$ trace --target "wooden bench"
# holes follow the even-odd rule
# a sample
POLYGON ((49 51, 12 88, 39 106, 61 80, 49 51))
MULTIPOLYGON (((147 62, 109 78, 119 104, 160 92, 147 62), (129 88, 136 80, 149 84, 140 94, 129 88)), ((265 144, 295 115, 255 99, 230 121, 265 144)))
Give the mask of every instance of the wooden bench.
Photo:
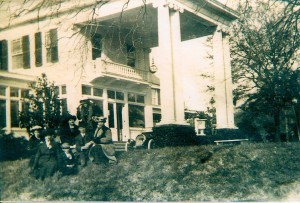
POLYGON ((248 139, 234 139, 232 140, 218 140, 214 141, 217 145, 225 143, 236 143, 237 142, 241 143, 245 141, 248 141, 248 139))

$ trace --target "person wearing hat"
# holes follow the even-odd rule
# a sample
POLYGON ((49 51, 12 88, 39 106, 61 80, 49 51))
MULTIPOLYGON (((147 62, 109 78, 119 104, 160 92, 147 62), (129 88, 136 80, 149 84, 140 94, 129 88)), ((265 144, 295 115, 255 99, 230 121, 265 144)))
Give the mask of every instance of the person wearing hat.
POLYGON ((53 142, 52 139, 52 131, 48 131, 43 132, 45 133, 45 140, 39 147, 37 152, 35 156, 34 163, 32 169, 32 171, 37 179, 39 178, 42 180, 53 175, 57 170, 59 155, 59 149, 58 145, 53 142))
POLYGON ((61 143, 65 143, 66 142, 70 144, 70 145, 74 145, 75 143, 75 138, 79 133, 78 127, 75 123, 76 119, 76 116, 72 115, 68 115, 66 119, 67 123, 66 124, 62 126, 61 130, 60 134, 61 132, 60 140, 61 138, 61 143))
POLYGON ((93 140, 93 136, 88 132, 86 130, 86 126, 82 123, 80 124, 79 125, 79 129, 80 133, 76 136, 75 140, 76 150, 79 156, 80 164, 81 167, 85 167, 87 164, 88 159, 88 155, 90 147, 94 144, 93 140))
POLYGON ((74 174, 77 172, 76 161, 74 155, 70 149, 70 147, 71 147, 69 143, 63 143, 61 146, 61 150, 59 154, 59 169, 62 173, 64 175, 69 175, 74 174))
POLYGON ((98 122, 97 127, 94 134, 94 146, 92 149, 91 154, 94 159, 95 164, 96 163, 101 163, 116 164, 117 160, 115 156, 115 147, 112 140, 112 135, 111 130, 107 127, 105 126, 106 118, 104 117, 97 117, 96 119, 98 122))
POLYGON ((42 127, 40 126, 33 126, 31 129, 31 135, 28 142, 28 148, 27 148, 31 157, 31 158, 29 162, 29 166, 32 166, 34 161, 34 157, 37 152, 38 149, 40 144, 43 143, 44 140, 42 136, 42 127))

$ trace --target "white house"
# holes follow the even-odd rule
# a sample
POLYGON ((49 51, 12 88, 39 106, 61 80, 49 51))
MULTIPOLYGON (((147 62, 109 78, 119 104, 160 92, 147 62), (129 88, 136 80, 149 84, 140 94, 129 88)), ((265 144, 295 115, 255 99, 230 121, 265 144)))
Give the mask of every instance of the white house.
POLYGON ((212 96, 216 99, 217 122, 217 128, 234 128, 232 93, 231 71, 228 38, 226 34, 226 30, 232 21, 238 17, 236 12, 215 0, 134 0, 128 1, 122 0, 100 1, 91 0, 79 1, 67 1, 63 3, 41 5, 39 0, 27 5, 21 5, 24 9, 20 12, 19 5, 15 5, 16 15, 0 26, 0 127, 9 132, 24 133, 24 129, 19 129, 18 118, 18 111, 22 110, 22 103, 21 98, 29 92, 28 83, 33 81, 44 72, 59 88, 59 95, 65 104, 63 109, 75 114, 80 100, 87 97, 94 101, 103 111, 103 115, 108 117, 108 124, 113 132, 113 139, 121 141, 133 138, 142 131, 150 130, 156 124, 185 124, 184 109, 205 110, 208 105, 208 101, 212 96), (215 86, 215 91, 211 93, 205 91, 207 85, 215 86), (209 51, 213 56, 213 62, 206 58, 209 51), (201 74, 210 74, 211 78, 203 78, 201 74), (207 38, 211 38, 210 47, 207 38))

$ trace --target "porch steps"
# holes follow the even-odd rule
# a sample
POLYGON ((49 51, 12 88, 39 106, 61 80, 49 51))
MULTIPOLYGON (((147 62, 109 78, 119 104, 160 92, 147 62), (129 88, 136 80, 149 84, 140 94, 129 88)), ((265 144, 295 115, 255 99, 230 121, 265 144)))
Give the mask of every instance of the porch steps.
POLYGON ((114 143, 115 147, 115 151, 118 152, 125 152, 126 150, 125 151, 126 142, 122 141, 115 141, 114 143))

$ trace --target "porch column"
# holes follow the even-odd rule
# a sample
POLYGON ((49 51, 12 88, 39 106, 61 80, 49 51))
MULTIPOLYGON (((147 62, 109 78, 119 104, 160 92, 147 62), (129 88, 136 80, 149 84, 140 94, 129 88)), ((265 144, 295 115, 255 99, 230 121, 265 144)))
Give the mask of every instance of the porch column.
POLYGON ((150 131, 153 126, 153 117, 152 100, 152 95, 151 88, 148 88, 147 90, 147 94, 145 96, 145 113, 144 118, 145 116, 145 125, 146 131, 150 131))
POLYGON ((233 99, 232 94, 232 81, 231 74, 230 53, 229 46, 228 37, 223 34, 221 29, 217 28, 214 34, 213 39, 214 64, 215 72, 215 97, 216 105, 217 129, 224 128, 236 128, 234 124, 233 99))
POLYGON ((10 86, 6 87, 6 133, 11 133, 11 124, 12 126, 11 117, 11 103, 10 90, 10 86))
POLYGON ((130 130, 129 125, 129 114, 128 97, 128 92, 124 92, 124 105, 123 110, 122 114, 123 112, 122 118, 123 116, 123 141, 126 141, 131 138, 130 130))
POLYGON ((157 125, 168 124, 184 124, 184 104, 183 91, 181 79, 180 68, 180 58, 179 45, 181 40, 180 31, 180 25, 179 12, 177 11, 174 12, 169 10, 169 4, 163 1, 156 4, 158 15, 158 33, 159 49, 161 56, 159 65, 161 76, 160 74, 161 105, 161 109, 162 117, 161 122, 157 125))

